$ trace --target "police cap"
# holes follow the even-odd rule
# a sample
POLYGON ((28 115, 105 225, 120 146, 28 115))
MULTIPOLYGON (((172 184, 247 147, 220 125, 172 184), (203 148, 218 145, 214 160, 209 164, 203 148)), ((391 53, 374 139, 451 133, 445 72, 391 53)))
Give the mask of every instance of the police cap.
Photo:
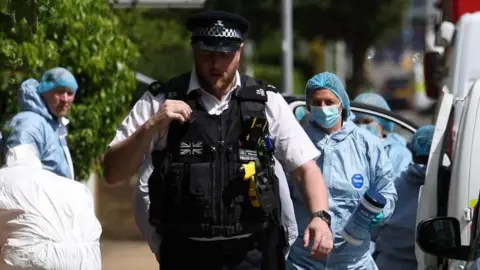
POLYGON ((249 23, 246 19, 239 15, 221 11, 208 11, 206 12, 198 13, 189 18, 186 25, 187 29, 192 32, 191 41, 192 47, 207 51, 222 52, 233 52, 238 50, 243 41, 244 36, 248 29, 249 23))

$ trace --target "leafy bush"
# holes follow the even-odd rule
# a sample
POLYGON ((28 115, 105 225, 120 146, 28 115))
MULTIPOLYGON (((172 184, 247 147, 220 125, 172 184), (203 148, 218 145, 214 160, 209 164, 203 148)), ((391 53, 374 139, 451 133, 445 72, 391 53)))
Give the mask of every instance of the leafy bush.
POLYGON ((132 10, 116 10, 116 14, 118 15, 122 22, 123 27, 132 41, 137 44, 141 54, 136 70, 159 81, 164 82, 180 74, 191 70, 193 64, 192 55, 192 50, 190 44, 190 34, 182 23, 177 20, 183 15, 169 10, 157 9, 148 9, 136 8, 132 10))
MULTIPOLYGON (((266 65, 256 64, 254 67, 255 79, 259 80, 263 80, 277 87, 281 91, 283 91, 282 86, 282 79, 283 81, 282 72, 282 68, 278 66, 274 65, 266 65)), ((305 82, 306 82, 305 78, 301 73, 294 69, 293 78, 293 87, 294 89, 293 93, 297 95, 303 95, 304 93, 303 89, 305 88, 305 82)))
POLYGON ((73 108, 69 116, 70 120, 68 142, 72 153, 77 179, 87 180, 92 167, 99 169, 98 162, 99 158, 112 138, 119 122, 128 112, 132 94, 136 87, 136 80, 131 67, 135 65, 139 55, 136 47, 123 32, 118 17, 112 13, 107 1, 89 0, 44 0, 40 2, 33 0, 0 0, 0 121, 2 125, 19 110, 16 105, 16 92, 21 82, 28 77, 39 78, 46 69, 61 65, 73 72, 79 83, 79 88, 73 108))

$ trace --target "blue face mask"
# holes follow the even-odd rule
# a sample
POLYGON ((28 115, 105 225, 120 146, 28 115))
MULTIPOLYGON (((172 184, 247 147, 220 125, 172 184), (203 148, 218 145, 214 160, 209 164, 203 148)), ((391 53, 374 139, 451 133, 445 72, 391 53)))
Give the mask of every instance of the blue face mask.
POLYGON ((316 123, 322 127, 325 128, 331 128, 337 123, 339 118, 340 118, 340 114, 338 109, 339 105, 325 106, 326 107, 314 106, 310 105, 311 119, 316 123))
POLYGON ((376 125, 377 124, 372 123, 374 124, 359 124, 358 126, 365 129, 369 131, 373 134, 378 137, 380 137, 380 133, 379 135, 376 125))

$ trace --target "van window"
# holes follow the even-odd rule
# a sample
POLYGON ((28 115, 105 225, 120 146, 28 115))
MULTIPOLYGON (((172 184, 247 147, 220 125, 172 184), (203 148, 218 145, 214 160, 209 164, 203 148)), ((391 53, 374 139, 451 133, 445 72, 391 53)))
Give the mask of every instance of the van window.
MULTIPOLYGON (((438 209, 437 216, 446 216, 448 212, 448 207, 449 191, 451 179, 451 165, 447 166, 440 164, 438 173, 437 190, 437 201, 438 209)), ((452 133, 453 128, 454 108, 452 108, 449 118, 445 138, 443 141, 442 149, 443 155, 447 154, 450 159, 450 164, 454 163, 453 162, 453 131, 452 133)), ((443 163, 443 159, 439 161, 443 163)))
POLYGON ((453 158, 454 158, 453 154, 454 146, 454 140, 453 135, 454 137, 453 131, 454 113, 455 109, 453 107, 452 109, 449 118, 448 124, 447 127, 446 137, 444 141, 445 141, 447 145, 446 146, 444 149, 446 150, 446 152, 450 158, 451 163, 453 163, 453 158))
POLYGON ((404 138, 409 145, 413 137, 413 135, 412 131, 409 130, 402 126, 395 123, 393 133, 395 133, 399 135, 404 138))

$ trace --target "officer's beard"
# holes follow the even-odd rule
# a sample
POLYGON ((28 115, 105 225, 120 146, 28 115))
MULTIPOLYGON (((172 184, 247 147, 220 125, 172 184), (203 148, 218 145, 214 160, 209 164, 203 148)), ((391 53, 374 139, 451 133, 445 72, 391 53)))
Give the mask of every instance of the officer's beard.
MULTIPOLYGON (((202 88, 206 91, 217 97, 220 97, 229 92, 234 82, 237 69, 236 67, 221 73, 216 73, 221 75, 220 77, 212 76, 205 76, 197 71, 198 80, 202 88)), ((215 71, 210 73, 215 74, 215 71)))

